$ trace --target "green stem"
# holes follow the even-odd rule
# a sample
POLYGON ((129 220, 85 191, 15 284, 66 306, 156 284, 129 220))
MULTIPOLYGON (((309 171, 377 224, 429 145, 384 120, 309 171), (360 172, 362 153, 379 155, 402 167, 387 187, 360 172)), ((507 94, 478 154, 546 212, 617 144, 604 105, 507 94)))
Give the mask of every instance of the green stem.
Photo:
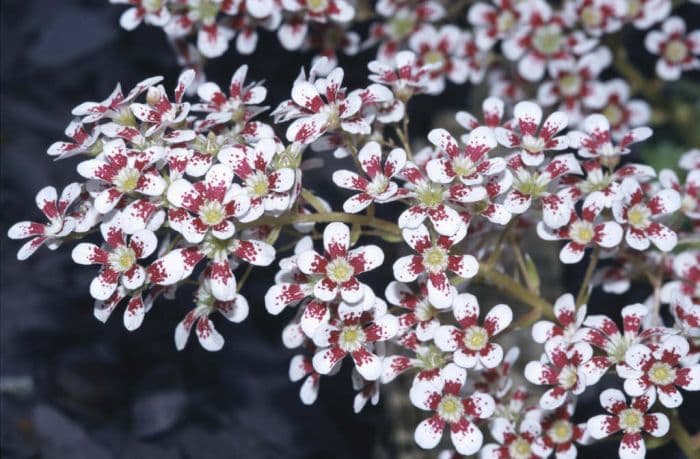
POLYGON ((413 161, 413 156, 410 144, 408 132, 408 118, 405 114, 402 123, 402 127, 397 126, 399 125, 394 125, 394 128, 409 161, 413 161))
POLYGON ((508 223, 504 229, 499 236, 495 246, 494 250, 488 259, 486 263, 489 267, 493 267, 498 261, 502 252, 505 239, 516 225, 517 217, 514 216, 508 223))
POLYGON ((240 292, 250 275, 254 266, 255 265, 249 264, 243 274, 240 278, 237 285, 237 291, 240 292))
POLYGON ((528 272, 527 266, 521 250, 519 244, 511 236, 510 240, 513 247, 513 251, 516 259, 517 264, 524 279, 527 285, 528 289, 534 293, 538 293, 537 288, 532 282, 531 277, 528 272))
POLYGON ((595 246, 588 265, 576 299, 576 306, 578 307, 587 301, 588 292, 590 291, 588 287, 590 283, 593 274, 598 263, 600 250, 598 246, 595 246))
MULTIPOLYGON (((273 226, 277 227, 296 223, 309 222, 323 223, 332 222, 339 222, 372 227, 378 232, 401 237, 401 230, 395 223, 372 216, 350 214, 339 212, 326 212, 314 214, 297 214, 283 215, 279 217, 265 217, 251 223, 241 225, 241 229, 260 226, 273 226)), ((525 326, 542 316, 553 318, 552 305, 539 295, 533 292, 509 276, 498 271, 488 263, 481 263, 476 279, 495 286, 514 298, 530 306, 531 310, 525 317, 514 324, 514 326, 525 326)))
POLYGON ((375 217, 369 217, 365 215, 355 214, 350 214, 339 212, 324 212, 313 214, 289 214, 276 217, 264 217, 250 223, 240 225, 240 229, 263 226, 279 226, 297 223, 308 223, 312 222, 319 223, 339 222, 369 226, 381 231, 392 235, 401 236, 401 231, 395 223, 375 217))
POLYGON ((675 442, 688 459, 700 459, 700 450, 693 437, 688 432, 683 425, 677 410, 664 410, 671 420, 669 433, 675 442))
POLYGON ((544 316, 551 319, 554 318, 552 304, 539 295, 532 292, 509 276, 498 271, 486 264, 482 263, 476 278, 495 286, 503 291, 513 298, 523 302, 531 308, 529 312, 512 325, 513 328, 520 328, 530 325, 540 317, 544 316))
POLYGON ((311 205, 311 206, 316 212, 321 213, 325 212, 326 208, 323 205, 322 201, 315 195, 310 191, 308 189, 304 188, 301 193, 302 198, 311 205))

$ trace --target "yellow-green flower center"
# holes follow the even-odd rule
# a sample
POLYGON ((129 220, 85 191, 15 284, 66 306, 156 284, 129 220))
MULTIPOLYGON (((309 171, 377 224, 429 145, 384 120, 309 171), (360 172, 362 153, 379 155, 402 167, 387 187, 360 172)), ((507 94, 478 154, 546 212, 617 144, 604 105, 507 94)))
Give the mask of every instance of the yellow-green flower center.
POLYGON ((401 16, 396 16, 390 19, 389 24, 391 35, 394 39, 400 40, 406 37, 414 30, 415 24, 415 17, 412 15, 399 15, 401 16))
POLYGON ((533 197, 538 197, 546 191, 547 185, 547 180, 537 174, 533 174, 531 175, 523 175, 515 178, 514 188, 526 195, 533 197))
POLYGON ((525 438, 519 437, 513 441, 508 448, 509 454, 512 459, 529 459, 531 455, 531 451, 529 442, 525 438))
POLYGON ((631 18, 635 18, 639 13, 641 11, 642 5, 641 1, 639 0, 627 0, 627 16, 631 18))
POLYGON ((550 55, 560 51, 564 42, 560 27, 554 24, 542 26, 535 31, 533 39, 533 44, 536 50, 545 55, 550 55))
POLYGON ((445 60, 444 55, 439 51, 433 50, 426 53, 423 58, 425 63, 429 65, 436 65, 437 69, 441 69, 444 65, 445 60))
POLYGON ((371 195, 375 196, 380 194, 386 191, 389 184, 389 179, 382 174, 378 174, 369 183, 367 188, 367 192, 371 195))
POLYGON ((627 217, 630 225, 636 228, 646 228, 650 223, 651 211, 643 204, 638 204, 631 207, 628 211, 627 217))
POLYGON ((622 122, 624 117, 624 113, 620 107, 616 104, 608 104, 603 110, 603 115, 610 121, 611 125, 616 126, 622 122))
POLYGON ((359 326, 355 325, 344 327, 339 336, 338 344, 341 349, 347 352, 353 352, 359 349, 366 340, 366 336, 364 330, 359 326))
POLYGON ((675 380, 676 374, 675 369, 668 364, 663 362, 655 362, 652 366, 647 373, 650 380, 656 385, 666 385, 671 384, 675 380))
POLYGON ((427 321, 432 319, 437 314, 437 310, 430 305, 427 301, 422 301, 415 307, 415 315, 419 321, 427 321))
POLYGON ((568 421, 562 420, 558 420, 553 423, 548 432, 550 437, 554 443, 562 444, 570 441, 573 435, 573 430, 571 425, 568 421))
MULTIPOLYGON (((200 0, 198 8, 199 14, 199 18, 204 21, 210 20, 216 18, 220 8, 220 2, 213 0, 200 0)), ((197 9, 196 7, 192 9, 197 9)))
POLYGON ((434 207, 442 203, 444 196, 444 190, 440 186, 430 183, 426 183, 426 184, 416 189, 416 196, 421 204, 427 207, 434 207))
POLYGON ((163 0, 144 0, 142 3, 143 8, 147 11, 150 12, 155 12, 161 9, 163 2, 163 0))
POLYGON ((561 386, 567 389, 573 388, 576 384, 578 380, 578 376, 575 368, 571 365, 566 365, 561 371, 558 378, 558 381, 561 386))
POLYGON ((644 415, 639 410, 632 408, 628 408, 619 413, 619 423, 623 430, 627 433, 634 433, 640 431, 644 423, 644 415))
POLYGON ((587 26, 591 27, 595 27, 601 24, 603 19, 603 16, 599 8, 591 6, 586 6, 581 12, 580 16, 583 23, 587 26))
POLYGON ((307 5, 310 11, 315 12, 321 12, 325 11, 328 6, 328 0, 307 0, 307 5))
POLYGON ((276 154, 274 158, 272 163, 276 169, 284 168, 288 168, 297 169, 301 163, 302 156, 301 154, 301 150, 293 144, 286 147, 283 151, 276 154))
POLYGON ((327 264, 326 270, 326 274, 329 279, 337 283, 341 284, 346 282, 350 280, 354 274, 354 269, 350 263, 345 259, 340 258, 332 261, 327 264))
POLYGON ((218 201, 213 200, 205 203, 199 210, 200 219, 208 226, 215 226, 219 224, 224 220, 226 216, 226 212, 224 206, 218 201))
POLYGON ((114 252, 110 254, 109 261, 110 266, 115 270, 119 272, 125 272, 129 270, 136 262, 136 253, 130 248, 126 246, 118 247, 114 252))
POLYGON ((498 17, 496 22, 497 28, 500 33, 505 33, 509 31, 516 23, 516 18, 514 14, 509 10, 504 10, 498 17))
POLYGON ((618 337, 611 339, 610 343, 606 346, 605 350, 610 357, 617 363, 625 361, 625 355, 627 351, 632 344, 635 339, 629 336, 626 337, 623 335, 617 335, 618 337))
POLYGON ((326 109, 327 111, 327 119, 328 129, 336 129, 340 126, 341 120, 339 111, 338 107, 334 104, 329 104, 326 109))
POLYGON ((427 348, 424 352, 417 354, 417 357, 421 363, 422 368, 430 370, 430 369, 441 368, 445 363, 443 352, 438 349, 435 345, 431 344, 427 348))
POLYGON ((136 126, 137 124, 136 120, 128 105, 124 105, 126 106, 121 107, 116 115, 112 117, 113 121, 119 125, 128 126, 136 126))
POLYGON ((430 272, 435 273, 439 272, 443 272, 447 266, 448 262, 448 254, 445 249, 438 246, 433 246, 425 251, 423 254, 423 263, 426 269, 430 272))
POLYGON ((440 417, 446 421, 451 423, 458 422, 462 417, 464 413, 464 407, 460 399, 452 395, 446 395, 441 400, 436 410, 440 417))
POLYGON ((462 177, 467 177, 475 173, 476 169, 474 163, 468 158, 463 156, 459 156, 453 160, 453 169, 456 175, 462 177))
POLYGON ((470 326, 465 332, 463 342, 465 347, 473 351, 479 351, 485 347, 488 343, 488 334, 484 328, 477 326, 470 326))
POLYGON ((201 154, 213 156, 217 155, 220 149, 220 146, 214 133, 210 132, 206 137, 200 136, 195 141, 195 149, 201 154))
POLYGON ((114 183, 116 187, 119 191, 124 193, 128 193, 136 189, 140 176, 140 172, 138 169, 126 167, 121 169, 115 178, 114 183))
POLYGON ((592 241, 595 234, 594 228, 592 224, 586 221, 576 221, 571 225, 570 232, 571 237, 573 241, 579 244, 585 245, 592 241))
POLYGON ((664 55, 669 62, 676 63, 683 62, 687 58, 688 54, 688 48, 684 41, 680 40, 672 40, 665 46, 664 51, 664 55))
POLYGON ((269 185, 267 176, 262 172, 257 172, 249 177, 246 181, 246 185, 250 193, 254 197, 262 197, 267 195, 269 190, 269 185))
POLYGON ((524 149, 530 153, 538 153, 542 152, 545 148, 545 143, 544 139, 530 135, 525 135, 522 140, 521 144, 524 149))
POLYGON ((567 96, 574 96, 578 95, 581 91, 582 81, 578 74, 572 73, 564 76, 559 79, 559 87, 562 95, 567 96))

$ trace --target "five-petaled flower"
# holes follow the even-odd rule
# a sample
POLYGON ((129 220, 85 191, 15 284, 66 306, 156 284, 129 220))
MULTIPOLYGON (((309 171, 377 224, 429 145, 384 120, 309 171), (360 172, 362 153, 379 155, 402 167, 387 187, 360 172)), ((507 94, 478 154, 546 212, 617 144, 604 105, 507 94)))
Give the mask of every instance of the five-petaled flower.
POLYGON ((150 25, 161 27, 165 26, 171 19, 170 12, 168 8, 168 0, 110 0, 110 3, 117 4, 121 3, 133 6, 123 12, 120 18, 120 25, 126 30, 130 31, 136 28, 143 22, 150 25))
POLYGON ((342 68, 336 68, 325 78, 318 79, 313 83, 306 81, 299 81, 295 82, 291 93, 294 104, 286 106, 287 110, 286 119, 296 118, 289 126, 286 132, 286 140, 308 144, 320 138, 324 133, 341 129, 352 132, 354 124, 350 119, 362 109, 362 100, 358 94, 345 95, 345 89, 341 87, 344 74, 342 68), (324 94, 326 101, 321 97, 320 93, 324 94))
POLYGON ((244 85, 248 69, 248 65, 243 65, 234 72, 229 84, 229 92, 228 97, 215 82, 207 82, 197 87, 197 93, 202 102, 198 104, 193 104, 191 108, 194 111, 201 111, 209 113, 206 119, 222 124, 231 121, 239 122, 249 120, 262 111, 264 107, 257 106, 266 98, 267 92, 266 88, 254 82, 244 85))
POLYGON ((36 204, 48 220, 48 224, 26 221, 15 223, 8 231, 8 237, 12 239, 19 239, 32 238, 19 249, 17 255, 17 260, 24 260, 31 256, 41 245, 46 245, 49 249, 54 250, 60 246, 62 239, 75 230, 76 221, 66 213, 80 195, 82 187, 77 183, 73 183, 66 186, 59 197, 55 188, 51 186, 45 187, 36 194, 36 204))
POLYGON ((441 236, 431 238, 431 234, 424 224, 415 229, 404 229, 402 232, 404 240, 416 251, 418 255, 410 255, 399 258, 393 265, 394 278, 402 282, 412 282, 425 272, 428 276, 428 298, 431 304, 437 308, 442 309, 451 306, 455 295, 455 289, 451 285, 446 272, 451 271, 465 279, 472 278, 477 274, 479 267, 477 260, 471 255, 461 255, 451 253, 451 248, 466 236, 466 225, 461 225, 457 233, 452 236, 441 236))
POLYGON ((542 207, 542 220, 550 228, 557 229, 569 222, 573 208, 573 204, 569 196, 564 193, 552 193, 550 189, 554 181, 567 174, 582 174, 579 163, 572 154, 564 154, 556 157, 538 170, 531 170, 522 161, 522 155, 513 155, 508 162, 508 167, 513 173, 514 178, 513 187, 506 196, 504 203, 506 210, 514 214, 522 214, 530 208, 534 200, 539 199, 542 207))
POLYGON ((538 457, 533 450, 540 439, 542 435, 542 427, 535 415, 539 414, 535 411, 529 411, 519 422, 519 426, 515 421, 501 417, 496 417, 491 424, 490 430, 491 436, 499 443, 490 443, 485 445, 480 453, 480 457, 484 459, 500 459, 504 458, 523 459, 533 459, 538 457))
POLYGON ((611 415, 596 415, 588 420, 587 427, 591 436, 596 439, 600 439, 621 431, 623 433, 618 452, 622 459, 640 459, 645 456, 646 450, 642 435, 644 431, 655 437, 661 437, 668 432, 670 425, 668 417, 662 413, 647 413, 654 403, 656 399, 653 389, 638 397, 633 398, 629 406, 624 394, 619 389, 607 389, 600 394, 600 402, 602 406, 611 415))
POLYGON ((171 209, 169 213, 169 219, 171 227, 182 234, 187 241, 193 243, 200 243, 209 231, 215 237, 220 240, 227 240, 233 236, 236 228, 231 218, 243 216, 250 209, 250 200, 247 195, 242 193, 234 195, 230 191, 234 173, 230 166, 223 164, 217 164, 210 168, 203 181, 199 181, 192 184, 186 179, 182 178, 172 182, 168 188, 167 200, 178 209, 171 209))
POLYGON ((395 97, 392 110, 397 115, 399 120, 405 115, 405 104, 413 95, 423 93, 427 91, 428 66, 419 66, 416 61, 416 54, 410 51, 401 51, 396 54, 391 61, 376 60, 369 63, 368 68, 372 73, 368 78, 375 83, 382 84, 391 88, 395 97))
POLYGON ((664 20, 660 31, 654 30, 649 32, 645 38, 645 46, 650 53, 660 55, 659 59, 656 63, 656 72, 659 77, 665 80, 678 80, 684 71, 700 69, 700 59, 696 56, 700 56, 700 31, 698 30, 686 34, 686 25, 684 20, 676 15, 664 20))
POLYGON ((586 423, 575 424, 570 420, 574 413, 574 403, 567 403, 552 412, 545 415, 541 421, 542 435, 536 439, 533 449, 536 454, 541 457, 549 457, 554 451, 556 459, 565 459, 577 456, 577 449, 574 443, 587 444, 591 441, 588 433, 586 423))
POLYGON ((467 186, 462 183, 444 184, 435 182, 425 177, 421 169, 412 162, 408 162, 401 173, 410 183, 413 205, 403 211, 398 220, 398 224, 400 228, 416 229, 428 218, 437 232, 442 235, 451 236, 458 232, 464 223, 455 207, 459 204, 463 204, 479 202, 487 197, 487 192, 483 186, 467 186))
POLYGON ((434 448, 439 443, 446 425, 449 424, 451 441, 455 448, 460 454, 469 455, 476 453, 482 447, 483 435, 480 429, 475 425, 474 420, 482 419, 490 417, 496 408, 493 398, 487 394, 476 392, 465 398, 460 394, 467 378, 467 371, 450 362, 440 372, 440 377, 432 381, 418 381, 412 385, 409 395, 413 405, 423 410, 435 412, 432 416, 424 420, 417 426, 414 437, 417 444, 421 447, 427 449, 434 448))
POLYGON ((125 195, 133 193, 149 196, 158 196, 162 194, 167 184, 154 165, 164 155, 164 148, 155 146, 140 151, 134 150, 129 150, 122 139, 116 139, 105 143, 102 155, 95 159, 89 159, 78 164, 77 169, 78 173, 84 177, 93 180, 95 197, 94 204, 96 209, 103 214, 110 213, 125 195))
POLYGON ((382 155, 381 147, 379 143, 372 141, 364 145, 358 153, 358 161, 363 171, 367 174, 367 178, 362 177, 354 172, 342 169, 334 172, 332 177, 335 184, 340 187, 361 192, 347 199, 343 204, 343 211, 350 213, 359 213, 374 202, 379 203, 385 203, 400 199, 408 194, 408 190, 401 188, 391 179, 401 172, 406 163, 406 154, 404 150, 399 148, 392 149, 386 158, 383 168, 381 163, 382 155))
POLYGON ((613 221, 596 221, 601 212, 604 208, 605 200, 602 192, 593 192, 587 196, 583 203, 580 219, 573 210, 569 222, 566 226, 554 230, 550 229, 542 222, 538 223, 537 230, 539 236, 546 240, 570 240, 561 249, 559 257, 562 262, 568 264, 577 263, 582 260, 586 248, 593 244, 608 249, 616 247, 621 241, 623 233, 621 226, 613 221))
POLYGON ((579 335, 579 330, 585 319, 587 310, 587 305, 583 304, 577 308, 572 294, 567 293, 560 296, 554 303, 553 312, 555 317, 559 323, 543 320, 534 323, 532 329, 532 336, 534 341, 538 343, 544 343, 550 339, 557 336, 561 336, 570 344, 577 340, 581 339, 579 335))
POLYGON ((140 230, 127 238, 119 225, 120 214, 116 211, 111 218, 100 226, 101 235, 106 243, 106 247, 101 248, 94 244, 85 242, 79 244, 72 250, 72 258, 76 263, 84 265, 98 264, 103 266, 98 276, 94 278, 90 285, 90 295, 97 300, 107 300, 115 291, 120 284, 128 290, 134 290, 140 288, 146 281, 146 270, 138 264, 137 260, 149 257, 157 247, 158 241, 154 233, 149 230, 140 230))
POLYGON ((270 166, 278 149, 278 144, 272 139, 261 139, 252 147, 240 144, 223 148, 219 154, 219 161, 230 166, 234 172, 243 182, 244 187, 242 191, 249 199, 250 205, 246 213, 239 218, 241 222, 250 222, 258 219, 266 212, 273 214, 279 214, 288 208, 290 204, 290 189, 294 186, 296 177, 295 171, 290 168, 280 168, 275 170, 270 166))
POLYGON ((249 309, 247 300, 241 294, 236 294, 233 300, 227 301, 220 301, 213 296, 208 275, 203 280, 195 293, 195 308, 188 312, 182 321, 177 325, 174 336, 176 348, 181 351, 185 347, 192 329, 194 328, 200 344, 205 349, 209 351, 218 351, 224 346, 224 339, 221 334, 217 332, 209 315, 216 311, 231 322, 240 323, 248 317, 249 309))
POLYGON ((569 146, 578 150, 578 154, 584 158, 598 158, 605 166, 615 166, 620 160, 619 156, 630 153, 629 147, 631 144, 643 141, 650 137, 653 132, 649 127, 638 127, 631 130, 620 137, 616 146, 613 140, 613 136, 611 130, 610 121, 603 114, 592 114, 585 119, 583 125, 586 132, 576 131, 568 132, 569 146))
POLYGON ((632 396, 640 396, 651 388, 656 390, 659 402, 667 408, 675 408, 681 405, 684 399, 677 386, 689 391, 700 391, 700 364, 685 366, 682 361, 686 358, 689 351, 689 343, 685 337, 674 335, 667 337, 659 344, 652 347, 642 344, 634 344, 625 352, 625 363, 633 370, 622 375, 625 379, 624 388, 626 393, 632 396))
POLYGON ((300 271, 305 274, 318 277, 313 290, 315 297, 323 301, 335 301, 338 295, 347 303, 356 304, 362 300, 368 287, 357 280, 357 275, 374 269, 384 262, 384 254, 382 249, 375 245, 366 245, 350 250, 350 231, 346 224, 335 222, 326 226, 323 235, 325 254, 321 255, 312 249, 298 254, 297 261, 300 271))
POLYGON ((343 303, 338 308, 338 319, 318 328, 313 338, 315 345, 319 348, 312 359, 314 369, 321 374, 329 374, 342 359, 350 355, 357 370, 364 379, 370 381, 376 380, 380 377, 382 369, 382 359, 372 352, 373 343, 387 340, 395 336, 398 330, 398 319, 393 315, 386 313, 386 307, 382 301, 381 306, 377 306, 371 311, 367 312, 343 303))
POLYGON ((165 88, 161 85, 148 87, 145 104, 139 103, 131 103, 130 108, 136 118, 143 122, 152 125, 142 134, 146 137, 162 132, 167 128, 174 128, 169 132, 163 135, 163 140, 172 143, 178 143, 192 139, 195 135, 193 131, 176 129, 186 119, 190 109, 190 103, 182 101, 185 91, 194 79, 195 74, 194 70, 186 70, 179 77, 174 93, 174 103, 169 100, 165 88))
POLYGON ((124 97, 120 84, 118 84, 109 96, 104 100, 100 102, 84 102, 73 108, 71 113, 75 116, 81 117, 81 123, 93 123, 105 118, 114 121, 123 121, 131 119, 132 115, 128 104, 142 93, 152 86, 162 81, 163 76, 150 77, 136 84, 132 90, 124 97))
POLYGON ((501 125, 503 119, 505 108, 504 101, 496 97, 489 97, 483 100, 482 106, 483 122, 482 124, 475 116, 468 112, 464 111, 457 112, 455 116, 456 121, 467 131, 471 131, 483 125, 493 129, 501 125))
POLYGON ((569 124, 579 123, 583 113, 593 109, 599 108, 605 99, 604 87, 599 77, 600 73, 612 63, 612 55, 609 49, 605 47, 600 47, 593 52, 586 54, 577 60, 570 56, 565 59, 550 62, 549 69, 550 79, 540 84, 537 93, 538 102, 544 106, 551 106, 559 103, 558 110, 565 112, 569 119, 569 124))
POLYGON ((497 126, 494 130, 497 139, 500 144, 508 148, 518 148, 522 163, 528 166, 539 166, 545 160, 545 152, 563 150, 568 147, 568 139, 564 136, 554 137, 568 126, 568 118, 564 112, 554 112, 548 116, 540 128, 542 117, 542 110, 536 103, 524 101, 517 104, 514 108, 514 116, 520 134, 506 128, 497 126))
POLYGON ((479 310, 478 300, 474 295, 467 293, 456 295, 453 305, 453 313, 460 327, 445 325, 441 326, 435 334, 434 342, 442 351, 453 352, 453 361, 462 368, 493 368, 499 365, 503 359, 504 351, 500 345, 492 342, 493 337, 505 329, 511 323, 513 315, 511 308, 503 303, 490 308, 483 321, 482 325, 478 324, 479 310))
POLYGON ((675 256, 673 260, 673 269, 676 279, 669 282, 664 285, 661 292, 661 299, 665 302, 670 302, 673 296, 678 295, 685 297, 692 301, 700 302, 700 251, 685 251, 675 256))
POLYGON ((650 245, 650 240, 659 249, 665 252, 671 251, 677 245, 677 235, 671 228, 655 220, 660 216, 674 212, 680 208, 680 195, 674 189, 662 189, 645 202, 645 194, 639 183, 635 179, 627 177, 622 181, 618 194, 612 205, 613 214, 616 220, 627 227, 625 240, 630 247, 636 250, 646 250, 650 245))
POLYGON ((432 341, 436 331, 440 325, 440 321, 437 316, 441 310, 432 306, 428 298, 428 288, 426 282, 422 281, 418 283, 418 292, 414 293, 412 289, 407 285, 403 283, 393 281, 386 287, 385 296, 389 304, 396 305, 408 310, 408 311, 398 317, 400 326, 398 334, 400 336, 406 334, 410 330, 415 330, 415 334, 419 341, 432 341))
POLYGON ((625 362, 625 356, 627 351, 632 345, 646 341, 655 336, 661 336, 674 331, 663 327, 652 327, 642 330, 642 324, 648 314, 648 309, 643 304, 633 304, 624 307, 621 311, 622 323, 622 332, 611 318, 604 315, 590 315, 583 321, 584 327, 577 336, 582 340, 604 351, 606 356, 595 356, 591 360, 601 367, 607 368, 616 363, 619 375, 629 372, 629 368, 625 362))
POLYGON ((498 145, 490 127, 482 126, 471 130, 465 139, 466 146, 462 149, 449 132, 444 129, 434 129, 428 134, 428 138, 439 150, 439 156, 428 161, 426 165, 426 172, 431 180, 438 183, 451 183, 456 177, 466 186, 470 188, 470 193, 476 194, 481 193, 483 198, 486 194, 485 190, 480 190, 483 180, 483 176, 491 176, 502 172, 507 167, 504 158, 488 158, 487 153, 498 145))
POLYGON ((525 378, 533 384, 554 386, 540 396, 540 406, 544 409, 555 409, 561 406, 566 400, 568 394, 578 395, 584 392, 586 386, 600 378, 597 374, 600 370, 596 365, 586 365, 591 359, 593 352, 589 344, 582 342, 577 342, 570 345, 563 336, 556 336, 547 341, 545 345, 546 362, 532 361, 527 364, 524 371, 525 378))

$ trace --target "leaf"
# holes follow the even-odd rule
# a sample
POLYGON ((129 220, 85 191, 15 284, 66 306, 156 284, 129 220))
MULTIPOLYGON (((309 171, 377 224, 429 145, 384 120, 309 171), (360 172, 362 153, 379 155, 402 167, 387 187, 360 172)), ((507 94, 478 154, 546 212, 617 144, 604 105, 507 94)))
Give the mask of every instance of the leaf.
POLYGON ((527 280, 526 278, 527 283, 534 292, 538 294, 540 293, 541 282, 539 274, 535 263, 528 253, 524 254, 526 271, 527 280))

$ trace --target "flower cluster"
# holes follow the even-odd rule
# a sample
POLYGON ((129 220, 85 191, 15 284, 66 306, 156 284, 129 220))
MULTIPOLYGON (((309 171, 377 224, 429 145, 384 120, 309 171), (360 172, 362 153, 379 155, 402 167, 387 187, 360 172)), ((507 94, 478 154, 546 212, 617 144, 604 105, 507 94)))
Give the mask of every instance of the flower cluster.
POLYGON ((20 222, 9 228, 10 239, 29 239, 19 250, 18 259, 26 259, 43 245, 52 250, 75 241, 71 258, 80 265, 100 265, 89 289, 96 318, 104 322, 123 303, 125 329, 136 330, 159 298, 173 299, 177 290, 191 292, 194 300, 173 333, 176 348, 183 350, 193 329, 203 349, 216 352, 225 344, 214 311, 235 324, 244 321, 263 295, 246 294, 245 285, 254 267, 279 266, 263 298, 266 310, 286 321, 281 341, 296 352, 289 365, 290 380, 301 381, 300 398, 307 405, 318 399, 322 379, 351 365, 355 412, 378 402, 384 386, 402 375, 413 375, 406 399, 428 415, 414 428, 416 445, 430 450, 444 441, 451 449, 444 454, 479 455, 484 458, 574 457, 581 446, 621 431, 620 457, 644 457, 646 435, 664 436, 674 420, 659 411, 678 407, 700 387, 700 253, 696 248, 700 223, 700 153, 693 149, 680 158, 677 168, 660 170, 635 162, 637 144, 652 137, 650 106, 630 97, 640 86, 622 79, 600 80, 613 64, 613 51, 600 43, 628 25, 645 30, 662 21, 661 29, 646 33, 646 49, 660 56, 655 72, 667 81, 697 67, 700 37, 671 14, 670 0, 626 2, 577 0, 555 7, 542 0, 477 2, 464 11, 468 28, 447 21, 455 12, 435 0, 379 0, 369 12, 362 3, 339 0, 111 0, 129 5, 120 22, 128 30, 143 22, 163 28, 173 40, 195 34, 198 50, 207 58, 221 56, 234 36, 240 54, 255 51, 258 27, 276 31, 284 49, 316 49, 320 57, 292 83, 288 96, 264 118, 267 88, 248 79, 248 66, 238 67, 225 90, 190 69, 181 74, 171 94, 156 76, 143 81, 125 95, 119 85, 104 101, 79 104, 65 133, 72 140, 53 143, 47 153, 57 159, 74 158, 82 182, 39 190, 36 201, 48 223, 20 222), (418 151, 408 130, 412 100, 441 93, 449 83, 485 85, 487 96, 478 115, 459 110, 454 123, 432 128, 418 151), (560 261, 586 270, 577 293, 561 292, 552 304, 540 291, 540 270, 525 242, 555 241, 560 261), (348 88, 334 53, 355 51, 376 46, 376 58, 367 64, 367 86, 348 88), (593 289, 620 294, 640 280, 653 290, 646 301, 617 308, 598 304, 593 289), (577 405, 582 394, 598 394, 606 413, 575 423, 577 405), (541 351, 518 367, 514 335, 542 345, 541 351), (320 167, 322 186, 336 186, 344 201, 328 202, 311 176, 320 167), (478 285, 489 285, 505 295, 508 304, 480 295, 478 285), (364 40, 351 27, 370 17, 369 37, 364 40))

